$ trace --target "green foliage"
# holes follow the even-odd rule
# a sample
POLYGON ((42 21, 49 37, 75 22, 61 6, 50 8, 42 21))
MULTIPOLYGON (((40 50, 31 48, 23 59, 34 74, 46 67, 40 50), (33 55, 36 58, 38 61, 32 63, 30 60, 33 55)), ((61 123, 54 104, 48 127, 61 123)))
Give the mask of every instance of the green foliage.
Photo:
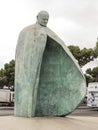
POLYGON ((78 61, 79 65, 82 67, 89 62, 94 60, 94 58, 97 58, 97 54, 96 54, 95 50, 91 49, 92 48, 88 49, 85 48, 81 50, 80 49, 78 46, 73 46, 71 45, 67 47, 69 48, 69 49, 73 55, 78 61))
POLYGON ((14 86, 14 82, 15 68, 15 62, 16 61, 12 60, 10 62, 5 64, 4 67, 4 69, 1 69, 0 72, 0 88, 3 88, 4 85, 11 87, 9 86, 14 86))
MULTIPOLYGON (((89 62, 95 60, 93 59, 98 57, 98 38, 97 40, 95 49, 89 48, 90 49, 84 48, 81 50, 78 46, 74 46, 72 45, 68 46, 69 49, 73 55, 77 60, 79 65, 82 67, 89 62)), ((86 72, 85 76, 87 84, 90 82, 98 82, 98 67, 96 67, 92 69, 91 68, 87 69, 86 72)))
POLYGON ((89 77, 88 82, 98 82, 98 67, 94 67, 93 69, 89 68, 86 70, 86 77, 87 79, 89 77), (88 77, 87 74, 89 75, 88 77))
POLYGON ((95 52, 97 55, 98 57, 98 39, 97 37, 96 47, 95 48, 95 52))
POLYGON ((94 77, 90 76, 91 75, 84 74, 86 81, 87 87, 88 85, 88 83, 93 82, 95 82, 96 81, 94 77))
POLYGON ((1 69, 0 72, 0 88, 3 88, 4 84, 5 86, 6 78, 4 74, 4 69, 1 69))

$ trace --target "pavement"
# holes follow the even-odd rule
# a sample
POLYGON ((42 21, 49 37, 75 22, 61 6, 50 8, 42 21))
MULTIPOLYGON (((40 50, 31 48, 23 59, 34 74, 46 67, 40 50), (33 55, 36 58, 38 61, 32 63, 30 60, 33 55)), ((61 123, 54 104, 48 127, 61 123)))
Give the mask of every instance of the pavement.
POLYGON ((85 109, 90 108, 85 105, 82 105, 77 108, 79 109, 85 109))
POLYGON ((3 130, 98 130, 98 117, 89 117, 75 116, 59 117, 42 117, 26 118, 21 117, 7 116, 3 116, 1 117, 0 118, 0 129, 3 130))

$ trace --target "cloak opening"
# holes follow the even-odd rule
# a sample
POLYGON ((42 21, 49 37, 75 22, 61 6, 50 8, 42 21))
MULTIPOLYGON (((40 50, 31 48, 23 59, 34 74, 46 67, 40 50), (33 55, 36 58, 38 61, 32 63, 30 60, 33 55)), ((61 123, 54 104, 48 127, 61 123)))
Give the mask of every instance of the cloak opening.
POLYGON ((54 40, 48 36, 46 46, 44 51, 43 56, 40 73, 39 83, 37 96, 36 115, 39 116, 57 116, 66 115, 70 113, 79 105, 83 98, 85 94, 85 83, 83 75, 81 73, 73 61, 60 45, 54 40))

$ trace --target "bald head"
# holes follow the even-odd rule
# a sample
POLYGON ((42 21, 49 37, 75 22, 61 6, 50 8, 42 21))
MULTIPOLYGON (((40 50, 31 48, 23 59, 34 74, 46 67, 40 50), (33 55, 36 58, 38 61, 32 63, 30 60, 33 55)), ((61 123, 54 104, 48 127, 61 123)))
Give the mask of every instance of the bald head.
POLYGON ((48 12, 46 11, 40 11, 37 16, 37 23, 41 25, 42 26, 46 27, 48 22, 49 16, 48 12))

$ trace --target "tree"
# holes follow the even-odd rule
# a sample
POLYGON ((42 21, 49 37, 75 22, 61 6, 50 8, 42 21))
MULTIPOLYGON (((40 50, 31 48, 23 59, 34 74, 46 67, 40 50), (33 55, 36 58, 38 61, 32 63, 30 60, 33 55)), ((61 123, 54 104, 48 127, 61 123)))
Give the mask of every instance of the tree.
POLYGON ((4 67, 5 72, 4 73, 6 77, 6 86, 10 86, 9 87, 14 85, 14 81, 15 69, 15 62, 16 61, 12 60, 10 62, 5 64, 4 67))
POLYGON ((9 87, 14 86, 14 82, 15 68, 15 62, 16 61, 12 60, 10 62, 5 64, 4 67, 4 69, 1 69, 0 72, 0 88, 3 88, 4 84, 5 85, 9 87))
POLYGON ((98 67, 94 67, 93 69, 89 68, 86 70, 86 78, 90 77, 89 78, 88 80, 87 78, 88 83, 91 82, 98 82, 98 67))
MULTIPOLYGON (((84 48, 81 50, 80 49, 78 46, 74 46, 72 45, 68 46, 68 47, 73 55, 77 60, 80 66, 81 67, 82 67, 89 62, 95 60, 93 59, 98 57, 98 38, 97 40, 95 49, 89 48, 90 49, 84 48)), ((95 68, 91 70, 91 68, 87 69, 85 76, 87 84, 90 82, 95 82, 96 81, 97 83, 98 79, 98 69, 96 66, 95 68)))
POLYGON ((6 78, 4 74, 4 69, 1 69, 0 72, 0 88, 3 88, 4 84, 5 86, 6 78))
POLYGON ((94 60, 94 58, 97 58, 97 55, 94 49, 91 48, 87 49, 85 48, 81 50, 80 49, 78 46, 69 45, 71 46, 68 46, 69 49, 73 55, 77 60, 80 66, 82 67, 89 62, 94 60))
POLYGON ((84 75, 86 79, 86 83, 88 87, 88 83, 93 82, 95 82, 95 78, 87 74, 84 74, 84 75))
POLYGON ((96 47, 95 48, 95 52, 97 55, 98 57, 98 39, 97 37, 96 47))

